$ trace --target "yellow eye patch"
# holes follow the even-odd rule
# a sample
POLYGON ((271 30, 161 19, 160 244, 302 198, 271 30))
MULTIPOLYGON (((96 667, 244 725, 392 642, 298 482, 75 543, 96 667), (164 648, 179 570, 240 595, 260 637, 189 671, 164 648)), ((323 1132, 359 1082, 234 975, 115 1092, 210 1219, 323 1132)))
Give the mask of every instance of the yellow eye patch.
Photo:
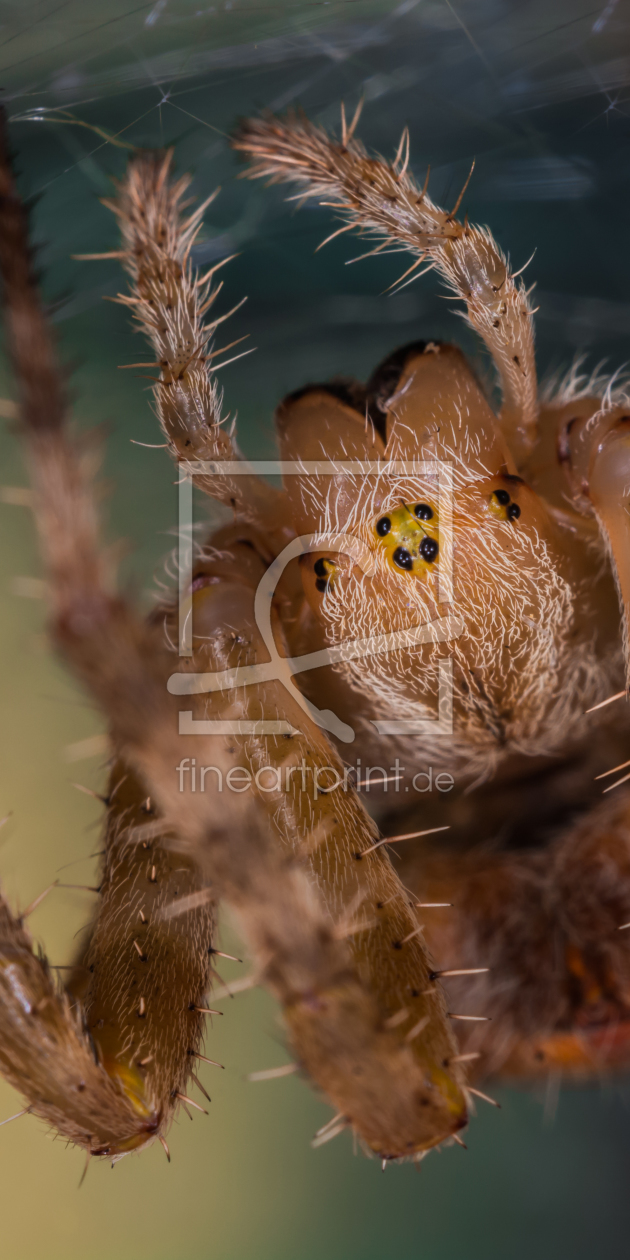
POLYGON ((493 491, 490 496, 489 501, 489 509, 492 515, 501 520, 514 522, 521 514, 521 507, 516 503, 512 502, 510 494, 504 489, 500 488, 493 491))
POLYGON ((337 571, 337 567, 334 562, 326 558, 319 558, 314 565, 314 570, 316 577, 315 585, 317 590, 323 593, 334 583, 334 578, 337 571))
POLYGON ((377 519, 374 526, 375 534, 386 552, 389 563, 397 571, 409 572, 419 576, 426 574, 436 562, 439 553, 438 534, 438 511, 426 502, 407 504, 401 503, 400 507, 386 513, 377 519))

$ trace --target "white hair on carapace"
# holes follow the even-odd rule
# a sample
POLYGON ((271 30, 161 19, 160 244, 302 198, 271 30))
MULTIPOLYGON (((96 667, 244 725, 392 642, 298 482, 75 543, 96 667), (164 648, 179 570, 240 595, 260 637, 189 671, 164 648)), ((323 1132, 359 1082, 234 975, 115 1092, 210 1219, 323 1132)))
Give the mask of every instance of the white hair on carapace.
MULTIPOLYGON (((370 704, 373 719, 435 719, 438 699, 438 661, 453 657, 453 735, 412 735, 402 740, 418 759, 486 779, 507 754, 549 755, 584 726, 584 710, 606 697, 622 660, 618 648, 604 658, 593 642, 574 639, 575 610, 585 593, 565 579, 548 544, 536 531, 514 530, 510 522, 495 522, 492 531, 482 530, 460 499, 472 482, 459 451, 448 452, 453 475, 453 527, 440 542, 440 562, 452 565, 454 599, 447 610, 464 621, 462 633, 449 643, 415 644, 410 633, 410 645, 339 663, 335 667, 370 704)), ((327 535, 345 531, 360 538, 371 550, 377 571, 371 576, 352 566, 341 570, 339 579, 329 585, 322 607, 330 642, 350 641, 410 629, 445 615, 438 598, 439 572, 420 580, 414 574, 394 571, 374 539, 373 521, 403 503, 439 502, 438 473, 385 472, 375 478, 348 474, 344 505, 352 498, 348 487, 355 482, 354 507, 341 519, 333 482, 322 492, 317 478, 309 481, 311 503, 321 521, 322 548, 327 535)))

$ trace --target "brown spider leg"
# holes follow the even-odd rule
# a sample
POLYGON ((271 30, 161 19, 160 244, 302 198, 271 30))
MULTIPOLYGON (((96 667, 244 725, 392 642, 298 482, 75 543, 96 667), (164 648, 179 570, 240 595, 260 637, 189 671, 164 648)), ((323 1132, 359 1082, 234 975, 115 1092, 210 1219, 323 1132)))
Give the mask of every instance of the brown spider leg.
MULTIPOLYGON (((150 866, 142 845, 127 845, 114 816, 111 823, 99 918, 88 959, 92 974, 85 1012, 54 991, 46 964, 35 957, 20 924, 4 909, 2 1061, 9 1079, 26 1094, 34 1112, 53 1122, 64 1135, 96 1152, 117 1154, 144 1144, 167 1124, 175 1104, 173 1093, 187 1078, 186 1049, 198 1045, 201 1021, 194 1015, 160 1023, 159 1011, 148 1012, 148 998, 160 995, 160 982, 182 981, 182 999, 198 1000, 207 983, 210 910, 207 905, 191 916, 185 942, 175 925, 160 924, 157 912, 149 923, 149 912, 172 899, 174 886, 199 887, 201 876, 189 859, 182 858, 174 881, 172 855, 155 845, 150 866), (141 881, 147 881, 145 915, 151 951, 135 947, 143 934, 137 898, 141 881), (112 1030, 115 1015, 119 1020, 118 1033, 112 1030), (84 1024, 93 1022, 92 1038, 84 1024)), ((108 593, 87 474, 87 464, 63 438, 64 403, 50 338, 30 275, 24 215, 15 191, 3 148, 0 173, 2 220, 0 246, 11 351, 23 398, 22 414, 36 490, 37 520, 49 569, 56 639, 78 663, 84 649, 83 673, 92 679, 119 641, 118 684, 134 705, 123 676, 144 641, 146 661, 153 662, 153 699, 163 708, 160 662, 165 656, 155 632, 133 621, 121 603, 108 593)), ((123 790, 113 793, 113 811, 134 806, 123 790)), ((104 710, 116 706, 116 668, 105 687, 112 690, 104 710)))
POLYGON ((272 182, 293 182, 324 204, 337 208, 343 219, 375 238, 392 239, 433 265, 454 293, 466 302, 468 323, 483 339, 492 356, 500 378, 503 395, 501 426, 515 458, 520 463, 536 441, 538 408, 532 312, 522 280, 516 281, 506 258, 487 229, 459 223, 451 213, 436 206, 406 168, 399 170, 380 159, 370 158, 364 146, 355 138, 341 144, 301 115, 289 114, 283 120, 269 116, 243 122, 232 140, 233 146, 247 155, 251 162, 250 178, 269 177, 272 182))
POLYGON ((173 850, 172 832, 152 802, 148 811, 144 785, 129 766, 120 761, 111 770, 105 856, 100 889, 101 900, 89 943, 81 960, 87 971, 88 983, 80 985, 84 1019, 101 1064, 138 1111, 143 1110, 165 1129, 179 1094, 186 1093, 192 1065, 191 1056, 199 1050, 205 1019, 195 1009, 203 1005, 210 982, 210 948, 214 925, 214 895, 207 878, 189 854, 173 850), (172 914, 179 902, 187 907, 186 914, 172 914))
MULTIPOLYGON (((374 851, 375 828, 355 792, 349 786, 341 759, 318 727, 305 714, 280 683, 272 680, 242 686, 234 676, 225 679, 226 691, 210 691, 206 720, 228 713, 236 723, 274 722, 280 713, 294 731, 291 735, 242 734, 231 737, 261 812, 265 813, 284 850, 302 860, 314 877, 333 918, 349 936, 349 951, 359 976, 377 1004, 384 1028, 391 1016, 403 1008, 408 1012, 403 1025, 395 1030, 401 1047, 409 1046, 408 1082, 414 1079, 420 1106, 410 1117, 409 1141, 418 1149, 435 1143, 463 1122, 464 1104, 456 1072, 450 1076, 443 1066, 453 1055, 453 1041, 441 993, 431 984, 432 964, 426 953, 417 919, 383 846, 374 851), (409 1043, 409 1033, 421 1023, 417 1036, 409 1043)), ((252 590, 225 580, 199 589, 195 597, 195 623, 198 635, 205 636, 210 665, 218 672, 253 666, 269 657, 255 623, 252 590), (238 642, 218 627, 239 626, 238 642)), ((375 1102, 371 1123, 374 1134, 385 1125, 375 1102)), ((186 674, 177 677, 178 694, 186 694, 186 674)), ((324 1063, 316 1076, 322 1082, 329 1080, 324 1063)), ((372 1147, 382 1149, 382 1137, 378 1143, 363 1130, 372 1147)), ((196 647, 197 669, 203 661, 203 648, 196 647)), ((196 694, 198 684, 191 679, 191 694, 196 694)), ((404 1154, 404 1144, 399 1140, 395 1149, 404 1154)), ((235 555, 235 578, 241 568, 235 555)), ((324 1086, 331 1095, 332 1080, 324 1086)))
POLYGON ((630 678, 630 418, 627 397, 616 403, 606 399, 582 398, 575 402, 558 409, 558 459, 568 481, 576 511, 595 516, 606 544, 615 578, 622 611, 627 678, 630 678))
MULTIPOLYGON (((154 391, 157 413, 173 457, 181 464, 191 461, 242 462, 242 456, 225 427, 229 417, 221 419, 222 395, 213 372, 230 358, 228 345, 224 353, 212 349, 212 337, 227 316, 206 319, 223 285, 212 286, 215 267, 198 281, 189 255, 201 226, 207 202, 185 217, 183 197, 191 180, 187 175, 175 181, 171 171, 172 154, 144 152, 132 157, 116 198, 105 203, 118 216, 123 242, 122 262, 131 280, 132 294, 115 299, 127 306, 155 351, 156 363, 147 365, 162 369, 154 391)), ((198 475, 195 483, 218 500, 233 508, 240 519, 263 528, 272 552, 279 550, 293 535, 285 495, 253 475, 198 475)))
MULTIPOLYGON (((419 1087, 424 1078, 408 1046, 383 1025, 377 1005, 353 971, 345 945, 338 938, 306 875, 284 860, 276 842, 260 822, 254 821, 246 806, 218 794, 178 793, 177 770, 183 747, 174 729, 174 708, 162 686, 168 657, 153 629, 135 617, 127 605, 108 591, 87 473, 65 433, 65 409, 50 338, 30 270, 25 216, 8 165, 5 135, 0 135, 0 268, 3 276, 9 348, 22 396, 21 417, 32 473, 36 519, 51 590, 51 631, 55 642, 108 718, 115 746, 135 767, 168 826, 239 913, 260 974, 282 1002, 296 1052, 338 1107, 384 1156, 410 1153, 419 1137, 427 1144, 427 1130, 419 1134, 419 1087)), ((47 1022, 69 1023, 68 1007, 50 992, 31 1002, 28 944, 18 940, 22 953, 5 964, 4 1010, 0 1028, 18 1026, 17 1042, 5 1044, 15 1082, 28 1096, 33 1078, 21 1071, 21 1051, 36 1043, 41 1049, 41 1072, 59 1096, 76 1066, 51 1058, 47 1022)), ((163 1136, 153 1123, 150 1132, 119 1089, 124 1122, 111 1131, 118 1117, 110 1106, 107 1150, 116 1155, 128 1150, 129 1138, 163 1136)), ((62 1121, 62 1132, 92 1151, 104 1149, 87 1110, 83 1125, 62 1121)), ((225 775, 235 762, 222 744, 212 743, 214 762, 225 775)), ((102 1115, 115 1084, 99 1066, 102 1115)), ((49 1106, 46 1094, 33 1100, 39 1112, 56 1123, 58 1111, 49 1106)), ((190 739, 190 751, 201 758, 208 750, 202 739, 190 739)), ((146 1000, 140 995, 138 1017, 146 1016, 146 1000)), ((445 1132, 465 1122, 462 1110, 445 1132)))
POLYGON ((81 1011, 59 992, 46 961, 33 950, 32 942, 20 919, 13 916, 5 900, 0 897, 0 1072, 27 1099, 29 1111, 52 1124, 62 1136, 90 1151, 105 1150, 115 1153, 133 1149, 147 1142, 158 1127, 158 1120, 142 1100, 119 1088, 119 1082, 110 1078, 95 1059, 94 1051, 82 1022, 81 1011))
POLYGON ((614 572, 617 580, 622 610, 624 641, 626 657, 627 686, 630 680, 630 419, 627 414, 619 417, 614 426, 602 441, 592 461, 589 478, 589 496, 609 547, 614 572))
POLYGON ((429 853, 409 884, 419 893, 455 901, 456 912, 435 910, 427 922, 427 940, 438 959, 466 967, 487 966, 491 969, 473 980, 446 981, 450 1003, 466 1001, 492 1018, 490 1024, 462 1029, 462 1050, 480 1055, 470 1070, 476 1078, 495 1076, 517 1080, 555 1075, 576 1082, 627 1070, 630 1063, 630 939, 620 928, 630 920, 630 795, 622 788, 616 800, 610 799, 590 810, 545 850, 502 853, 429 853))

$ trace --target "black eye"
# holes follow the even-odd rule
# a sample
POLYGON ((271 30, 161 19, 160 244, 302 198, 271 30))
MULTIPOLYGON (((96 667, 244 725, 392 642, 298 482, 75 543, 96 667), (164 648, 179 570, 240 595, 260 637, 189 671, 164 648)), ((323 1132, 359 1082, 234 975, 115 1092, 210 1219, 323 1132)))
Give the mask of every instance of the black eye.
POLYGON ((429 563, 433 562, 437 556, 439 548, 436 540, 430 537, 424 537, 420 545, 420 553, 425 561, 429 563))
POLYGON ((379 519, 376 525, 376 531, 378 535, 382 537, 388 534, 391 529, 391 522, 390 518, 385 516, 385 517, 379 519))
POLYGON ((493 492, 495 497, 499 504, 506 507, 510 502, 510 495, 506 490, 502 489, 498 489, 493 492))
POLYGON ((324 578, 328 576, 327 572, 326 563, 324 559, 320 558, 315 562, 314 567, 314 571, 317 576, 321 578, 324 578))
POLYGON ((519 505, 513 502, 507 509, 507 513, 508 519, 513 520, 517 519, 521 514, 521 509, 519 505))
POLYGON ((415 506, 414 511, 415 514, 418 519, 427 521, 432 519, 434 514, 432 508, 426 504, 422 503, 415 506))
POLYGON ((396 565, 406 570, 411 570, 413 566, 412 556, 406 548, 398 547, 393 554, 393 559, 396 565))

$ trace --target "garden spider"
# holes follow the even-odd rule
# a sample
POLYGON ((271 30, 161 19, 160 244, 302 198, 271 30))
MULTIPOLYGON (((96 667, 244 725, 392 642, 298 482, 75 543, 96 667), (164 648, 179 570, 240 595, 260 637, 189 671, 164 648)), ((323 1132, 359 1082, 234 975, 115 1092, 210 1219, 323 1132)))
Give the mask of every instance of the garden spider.
POLYGON ((252 175, 297 183, 298 195, 333 205, 349 229, 408 251, 446 278, 493 357, 504 397, 498 419, 463 354, 455 346, 420 341, 389 356, 365 385, 347 380, 309 385, 283 401, 276 417, 286 475, 280 491, 245 465, 221 418, 222 400, 213 376, 216 286, 193 271, 189 255, 206 207, 184 214, 187 179, 173 179, 170 153, 136 153, 113 202, 132 291, 122 298, 155 350, 157 412, 179 470, 231 510, 231 520, 198 546, 184 589, 184 616, 172 595, 144 622, 116 592, 97 530, 89 456, 67 429, 59 372, 30 267, 25 218, 8 163, 4 130, 0 151, 0 251, 7 324, 50 597, 52 639, 107 718, 113 746, 100 903, 89 941, 62 993, 6 901, 0 907, 0 1067, 34 1112, 90 1155, 120 1157, 164 1137, 176 1108, 195 1104, 187 1092, 201 1047, 214 954, 214 905, 220 896, 235 910, 254 963, 253 975, 278 997, 295 1062, 336 1109, 318 1142, 348 1128, 381 1160, 420 1159, 435 1145, 460 1141, 477 1083, 486 1077, 583 1079, 627 1065, 630 976, 622 927, 630 917, 629 796, 623 787, 602 804, 600 779, 626 755, 625 695, 618 604, 626 637, 630 593, 628 404, 620 388, 573 373, 538 401, 529 296, 489 234, 436 207, 410 174, 406 131, 393 164, 368 157, 343 113, 340 142, 297 115, 246 122, 233 138, 252 175), (384 775, 371 817, 347 767, 350 745, 362 762, 394 763, 397 790, 406 760, 415 770, 413 791, 390 791, 384 775), (440 834, 397 849, 403 865, 392 865, 389 842, 440 834))

